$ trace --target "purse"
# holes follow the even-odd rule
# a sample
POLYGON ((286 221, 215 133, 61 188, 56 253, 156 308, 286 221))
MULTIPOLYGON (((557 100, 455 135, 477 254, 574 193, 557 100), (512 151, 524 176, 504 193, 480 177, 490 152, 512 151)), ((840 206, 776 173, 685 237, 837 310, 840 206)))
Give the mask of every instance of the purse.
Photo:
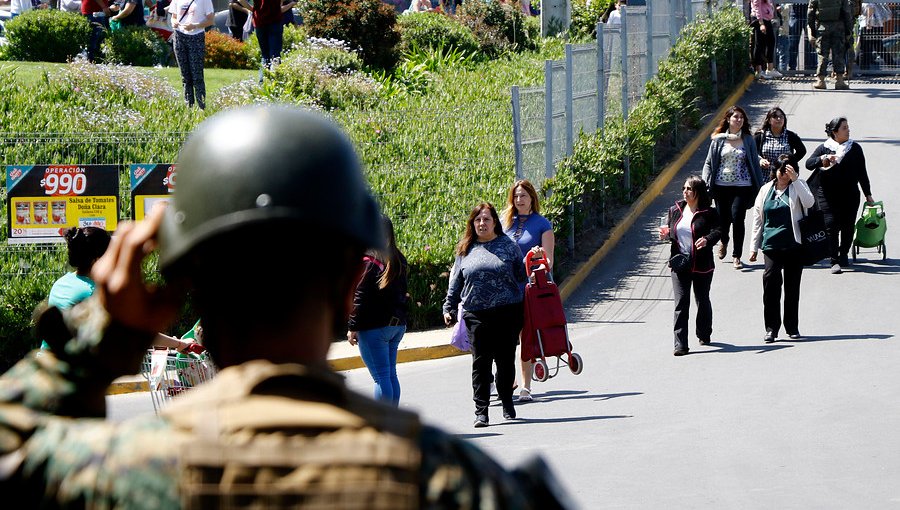
POLYGON ((830 256, 829 238, 825 227, 824 216, 822 212, 818 209, 810 209, 808 210, 804 208, 804 216, 798 222, 801 238, 801 253, 800 258, 804 266, 811 266, 823 259, 830 256))
POLYGON ((669 265, 674 272, 678 273, 682 273, 690 271, 692 265, 690 256, 682 253, 678 253, 669 258, 669 265))
POLYGON ((464 352, 468 352, 472 350, 470 341, 469 340, 467 328, 463 316, 463 309, 461 303, 458 308, 457 322, 455 324, 451 332, 451 338, 450 345, 464 352))

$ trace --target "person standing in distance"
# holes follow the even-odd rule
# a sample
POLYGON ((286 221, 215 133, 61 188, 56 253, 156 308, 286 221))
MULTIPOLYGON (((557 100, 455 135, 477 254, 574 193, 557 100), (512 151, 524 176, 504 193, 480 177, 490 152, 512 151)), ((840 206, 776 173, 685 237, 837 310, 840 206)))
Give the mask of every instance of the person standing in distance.
POLYGON ((847 41, 852 31, 854 21, 848 0, 810 0, 808 5, 807 20, 809 31, 817 49, 818 61, 816 80, 812 86, 816 89, 826 89, 825 79, 827 72, 828 61, 832 63, 835 79, 834 89, 839 90, 849 89, 844 77, 846 62, 845 63, 847 41))
POLYGON ((339 506, 351 509, 570 507, 546 466, 539 459, 510 473, 473 445, 420 422, 417 416, 352 392, 327 365, 328 348, 346 323, 366 248, 385 248, 381 217, 350 139, 334 123, 315 113, 293 107, 266 105, 227 110, 206 120, 190 135, 178 158, 179 180, 172 202, 140 223, 121 223, 106 253, 94 266, 95 295, 65 312, 53 307, 38 312, 36 329, 66 346, 37 359, 29 355, 0 378, 0 494, 14 494, 22 508, 35 508, 48 501, 60 507, 135 508, 227 507, 239 497, 243 506, 266 508, 339 506), (106 387, 118 376, 135 373, 154 336, 174 320, 188 291, 203 323, 205 347, 221 370, 216 377, 171 403, 161 414, 115 423, 104 420, 106 387), (157 248, 165 286, 148 285, 142 278, 141 263, 157 248), (300 263, 291 245, 298 230, 318 241, 316 257, 300 263), (243 136, 235 143, 231 135, 239 130, 243 136))

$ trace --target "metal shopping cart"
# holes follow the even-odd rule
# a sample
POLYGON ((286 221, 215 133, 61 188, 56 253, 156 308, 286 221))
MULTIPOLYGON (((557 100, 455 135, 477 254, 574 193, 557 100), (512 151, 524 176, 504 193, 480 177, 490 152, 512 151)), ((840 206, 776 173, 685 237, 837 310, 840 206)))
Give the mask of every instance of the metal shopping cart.
POLYGON ((158 413, 164 404, 172 398, 214 377, 217 370, 207 354, 180 354, 172 349, 149 349, 142 364, 141 373, 147 380, 155 412, 158 413))

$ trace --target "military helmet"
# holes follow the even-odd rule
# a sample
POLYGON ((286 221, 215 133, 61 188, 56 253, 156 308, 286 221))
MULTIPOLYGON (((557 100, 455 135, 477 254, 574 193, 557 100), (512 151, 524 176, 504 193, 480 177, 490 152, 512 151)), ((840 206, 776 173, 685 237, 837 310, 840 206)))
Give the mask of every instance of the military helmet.
MULTIPOLYGON (((379 208, 364 179, 358 157, 348 137, 333 123, 317 113, 289 106, 268 105, 247 107, 223 112, 202 123, 190 136, 181 150, 177 163, 177 182, 174 198, 165 212, 159 235, 160 268, 165 271, 175 265, 202 243, 237 229, 276 220, 296 221, 366 247, 383 248, 384 239, 379 208)), ((297 232, 286 232, 285 236, 294 236, 297 232)))

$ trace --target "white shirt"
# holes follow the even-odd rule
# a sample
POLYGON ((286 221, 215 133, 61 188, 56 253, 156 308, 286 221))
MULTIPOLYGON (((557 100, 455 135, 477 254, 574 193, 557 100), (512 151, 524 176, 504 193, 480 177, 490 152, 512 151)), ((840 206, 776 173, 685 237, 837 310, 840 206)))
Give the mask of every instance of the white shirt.
POLYGON ((612 11, 608 17, 607 21, 607 25, 621 25, 621 12, 617 9, 612 11))
POLYGON ((11 0, 10 5, 10 14, 21 14, 32 9, 32 5, 31 0, 11 0))
POLYGON ((176 30, 186 35, 196 35, 204 32, 203 28, 187 31, 181 27, 190 24, 198 24, 204 22, 209 15, 214 13, 213 5, 211 0, 174 0, 166 9, 172 17, 173 27, 175 22, 178 22, 180 26, 176 30))
POLYGON ((685 204, 680 221, 676 225, 676 235, 681 253, 688 255, 692 255, 693 243, 692 219, 695 213, 685 204))

